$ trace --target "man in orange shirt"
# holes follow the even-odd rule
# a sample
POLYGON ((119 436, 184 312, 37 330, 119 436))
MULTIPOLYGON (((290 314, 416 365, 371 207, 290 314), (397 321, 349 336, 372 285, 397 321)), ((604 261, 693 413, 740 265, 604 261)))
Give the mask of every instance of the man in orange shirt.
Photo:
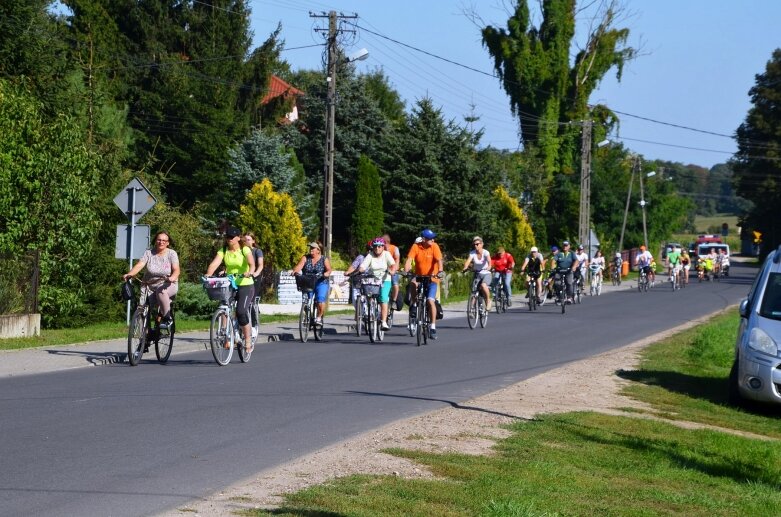
MULTIPOLYGON (((429 284, 426 295, 431 322, 430 331, 430 335, 431 339, 437 339, 435 323, 437 314, 435 300, 440 279, 443 274, 443 257, 440 248, 434 241, 436 234, 429 229, 424 229, 421 233, 422 242, 413 244, 407 257, 404 269, 405 273, 409 273, 413 259, 415 263, 415 275, 436 275, 429 284)), ((418 286, 416 279, 411 282, 414 287, 412 297, 416 296, 418 286)))

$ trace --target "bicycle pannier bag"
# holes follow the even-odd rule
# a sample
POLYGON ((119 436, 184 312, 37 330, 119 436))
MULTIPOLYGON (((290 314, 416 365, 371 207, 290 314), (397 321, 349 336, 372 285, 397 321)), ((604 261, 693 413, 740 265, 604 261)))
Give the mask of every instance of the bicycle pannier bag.
POLYGON ((437 320, 439 320, 443 319, 443 309, 441 305, 439 300, 435 300, 436 309, 437 315, 437 320))
POLYGON ((413 285, 411 282, 407 284, 403 301, 409 306, 413 305, 412 294, 413 285))
POLYGON ((396 305, 395 310, 397 311, 401 311, 403 307, 404 301, 401 296, 397 296, 396 301, 395 299, 396 305))
POLYGON ((131 281, 128 280, 122 284, 121 289, 121 296, 124 301, 132 301, 135 297, 134 290, 131 281))

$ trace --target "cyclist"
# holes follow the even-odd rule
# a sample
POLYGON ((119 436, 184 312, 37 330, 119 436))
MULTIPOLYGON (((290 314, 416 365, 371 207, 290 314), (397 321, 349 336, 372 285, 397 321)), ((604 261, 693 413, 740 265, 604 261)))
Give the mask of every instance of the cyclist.
POLYGON ((160 306, 160 311, 163 316, 160 323, 160 328, 167 328, 171 322, 170 310, 172 297, 176 295, 178 288, 178 278, 180 274, 178 255, 170 246, 172 246, 170 235, 164 231, 160 231, 153 237, 154 246, 146 250, 137 263, 122 277, 125 282, 129 278, 139 273, 141 269, 146 268, 142 281, 147 282, 148 288, 155 295, 160 306))
POLYGON ((470 250, 469 255, 464 264, 463 271, 465 272, 469 269, 471 264, 473 272, 477 275, 480 280, 480 288, 486 301, 486 309, 490 311, 491 307, 490 287, 491 275, 491 253, 483 247, 484 245, 482 238, 476 235, 473 239, 473 250, 470 250))
MULTIPOLYGON (((251 273, 253 278, 255 291, 254 290, 254 295, 256 298, 261 296, 261 276, 264 264, 264 255, 262 250, 255 245, 256 241, 255 236, 252 232, 245 232, 242 238, 243 245, 251 248, 255 263, 255 269, 251 273)), ((257 317, 254 311, 251 311, 252 323, 251 333, 253 338, 257 337, 257 317)))
POLYGON ((315 276, 317 279, 315 286, 314 293, 310 293, 310 296, 314 295, 317 306, 315 324, 322 325, 325 308, 325 303, 328 297, 329 285, 329 279, 332 270, 329 259, 322 254, 322 244, 318 242, 309 242, 309 252, 303 256, 290 273, 294 275, 302 274, 315 276))
POLYGON ((510 253, 506 252, 504 246, 498 246, 496 254, 491 259, 494 275, 493 284, 494 288, 498 285, 500 278, 504 278, 504 287, 507 299, 508 306, 512 306, 511 298, 512 292, 511 285, 512 275, 512 271, 515 265, 513 256, 510 253))
POLYGON ((676 268, 680 267, 681 263, 681 248, 676 247, 667 254, 666 260, 669 278, 669 282, 673 282, 673 275, 676 268))
POLYGON ((645 245, 640 245, 640 252, 637 256, 635 260, 635 264, 638 268, 643 269, 648 277, 649 282, 653 283, 654 273, 652 268, 652 264, 654 261, 652 254, 646 249, 645 245))
POLYGON ((688 284, 689 280, 689 273, 691 266, 691 258, 687 250, 684 248, 681 253, 681 263, 683 268, 684 274, 684 283, 688 284))
POLYGON ((362 263, 359 268, 360 273, 368 271, 378 280, 382 282, 379 299, 381 306, 381 327, 384 332, 390 328, 387 322, 388 308, 389 297, 392 285, 391 278, 396 271, 398 266, 391 253, 385 249, 386 243, 382 237, 378 237, 371 242, 372 251, 366 255, 362 263))
POLYGON ((603 275, 603 271, 605 268, 605 258, 601 250, 598 249, 595 254, 595 256, 592 260, 590 265, 590 269, 595 271, 595 280, 604 281, 603 275))
POLYGON ((575 256, 578 262, 578 266, 574 273, 575 280, 580 282, 581 286, 585 286, 586 274, 587 268, 589 264, 589 259, 588 254, 585 254, 584 247, 581 243, 577 248, 575 256))
POLYGON ((573 277, 575 271, 578 267, 578 261, 575 255, 570 249, 570 243, 565 240, 562 244, 562 250, 553 257, 556 267, 551 270, 559 274, 564 274, 565 285, 566 287, 567 303, 572 303, 574 295, 574 281, 573 277))
POLYGON ((729 256, 724 248, 720 248, 716 261, 718 265, 720 271, 723 271, 723 276, 728 276, 728 273, 730 265, 729 256))
POLYGON ((390 295, 390 301, 397 309, 401 308, 397 304, 398 295, 400 289, 398 269, 400 265, 400 253, 399 248, 391 243, 391 239, 388 233, 385 233, 382 237, 385 241, 386 245, 386 249, 391 255, 397 265, 396 272, 391 276, 392 285, 390 295))
POLYGON ((526 272, 526 278, 527 284, 531 279, 535 280, 537 287, 537 303, 542 303, 540 296, 542 292, 542 281, 541 277, 544 269, 544 260, 537 247, 533 246, 530 250, 530 254, 526 256, 521 267, 521 272, 526 272))
MULTIPOLYGON (((435 275, 428 287, 426 295, 431 322, 430 331, 430 336, 432 340, 437 340, 435 323, 437 314, 435 302, 440 278, 444 275, 443 266, 443 255, 438 245, 434 241, 436 234, 427 228, 420 233, 421 242, 413 244, 407 256, 404 268, 405 273, 409 273, 413 260, 415 264, 415 275, 435 275)), ((412 285, 411 296, 414 301, 417 291, 417 282, 414 278, 410 283, 412 285)))
POLYGON ((612 267, 616 269, 618 271, 619 279, 621 275, 622 277, 622 272, 623 260, 621 252, 616 252, 612 262, 612 267))
MULTIPOLYGON (((551 253, 551 264, 548 269, 549 275, 547 282, 548 291, 547 292, 547 298, 550 299, 553 297, 554 277, 555 257, 559 250, 558 246, 554 245, 550 247, 551 253)), ((543 258, 543 269, 546 264, 546 262, 543 258)))
POLYGON ((241 245, 240 241, 241 233, 237 228, 229 227, 225 234, 225 245, 217 253, 207 268, 206 276, 212 276, 219 266, 224 263, 226 274, 230 274, 240 278, 236 283, 238 290, 236 313, 238 322, 243 331, 245 344, 251 344, 250 308, 254 300, 254 280, 251 273, 256 269, 253 253, 250 247, 241 245))

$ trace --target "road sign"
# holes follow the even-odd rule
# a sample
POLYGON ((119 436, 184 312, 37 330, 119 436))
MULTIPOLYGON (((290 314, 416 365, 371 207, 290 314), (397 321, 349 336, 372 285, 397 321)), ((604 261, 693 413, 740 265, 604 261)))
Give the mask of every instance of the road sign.
POLYGON ((135 214, 135 221, 146 213, 156 204, 156 200, 149 190, 143 184, 138 178, 134 178, 126 186, 114 199, 114 201, 121 211, 126 214, 129 218, 135 214), (132 206, 134 209, 134 214, 130 214, 132 206))
POLYGON ((133 234, 132 245, 132 254, 128 254, 131 244, 130 225, 117 225, 115 252, 115 258, 120 259, 140 259, 143 255, 144 251, 150 247, 150 225, 135 225, 133 234))

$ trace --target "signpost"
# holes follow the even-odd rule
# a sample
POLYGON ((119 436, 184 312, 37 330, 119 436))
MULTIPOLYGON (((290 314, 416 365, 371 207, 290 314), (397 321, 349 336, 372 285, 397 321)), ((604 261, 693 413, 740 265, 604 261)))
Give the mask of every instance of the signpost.
MULTIPOLYGON (((136 225, 136 221, 149 211, 157 202, 151 193, 138 178, 134 178, 126 186, 114 199, 115 203, 123 213, 127 214, 129 225, 120 225, 117 230, 117 240, 115 248, 117 258, 123 258, 128 260, 130 269, 132 267, 134 258, 140 258, 136 248, 136 233, 141 230, 142 237, 138 241, 149 244, 150 232, 149 226, 142 226, 136 225), (119 256, 120 251, 125 251, 125 256, 119 256)), ((131 301, 127 302, 127 324, 130 325, 130 315, 131 301)), ((146 248, 142 247, 141 255, 146 248)))

